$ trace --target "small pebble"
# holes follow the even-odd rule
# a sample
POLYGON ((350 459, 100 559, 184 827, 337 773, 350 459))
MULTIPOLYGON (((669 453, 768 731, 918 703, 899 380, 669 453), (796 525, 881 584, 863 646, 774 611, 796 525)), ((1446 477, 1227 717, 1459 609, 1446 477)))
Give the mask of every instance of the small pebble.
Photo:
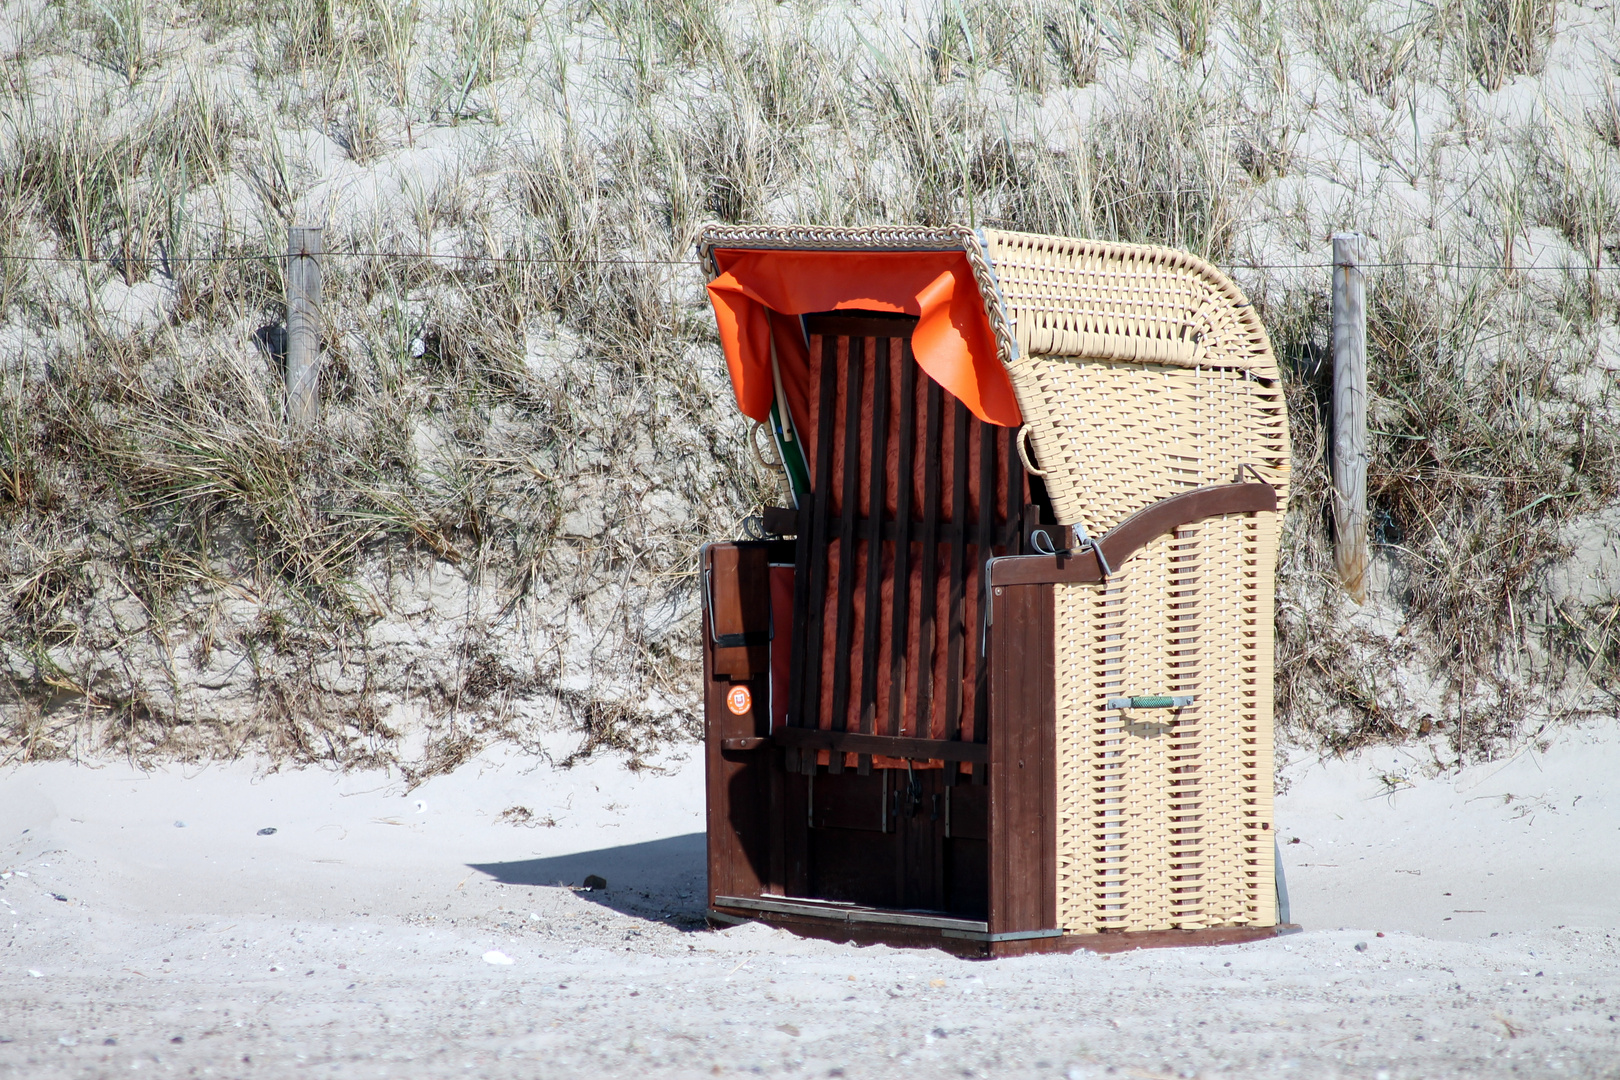
POLYGON ((1366 952, 1368 948, 1367 942, 1357 942, 1354 947, 1357 952, 1366 952))
POLYGON ((187 827, 185 821, 176 820, 173 824, 175 828, 183 828, 187 827))
POLYGON ((276 827, 266 827, 258 830, 257 835, 264 836, 274 835, 277 831, 276 827))

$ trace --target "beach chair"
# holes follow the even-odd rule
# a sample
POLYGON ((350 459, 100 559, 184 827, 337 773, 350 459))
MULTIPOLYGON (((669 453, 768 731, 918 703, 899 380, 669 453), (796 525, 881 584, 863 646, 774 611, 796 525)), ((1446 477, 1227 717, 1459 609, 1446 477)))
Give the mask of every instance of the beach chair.
POLYGON ((706 546, 702 560, 710 921, 764 920, 807 935, 947 948, 968 955, 1246 940, 1279 932, 1272 809, 1273 578, 1290 465, 1285 401, 1266 333, 1241 292, 1208 262, 1171 249, 962 228, 708 227, 699 239, 720 337, 740 410, 755 421, 762 456, 783 468, 783 506, 761 508, 752 539, 706 546))

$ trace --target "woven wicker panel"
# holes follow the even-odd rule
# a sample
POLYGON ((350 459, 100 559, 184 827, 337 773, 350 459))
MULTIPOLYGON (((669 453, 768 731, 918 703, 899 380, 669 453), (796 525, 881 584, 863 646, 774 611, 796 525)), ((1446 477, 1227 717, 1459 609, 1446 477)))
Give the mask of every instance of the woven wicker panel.
POLYGON ((1160 362, 1184 366, 1215 365, 1249 370, 1262 379, 1276 379, 1277 372, 1265 330, 1241 291, 1212 265, 1190 254, 1168 248, 986 230, 984 241, 1020 354, 1160 362))
POLYGON ((1054 510, 1061 523, 1081 525, 1098 536, 1131 514, 1160 499, 1204 485, 1235 482, 1241 465, 1251 465, 1286 501, 1289 470, 1286 406, 1279 383, 1256 380, 1246 371, 1026 356, 1009 365, 1038 465, 1043 469, 1054 510))
MULTIPOLYGON (((1278 515, 1266 513, 1207 520, 1155 540, 1101 585, 1057 586, 1059 916, 1069 931, 1194 929, 1276 922, 1272 843, 1272 622, 1278 515), (1110 711, 1109 697, 1191 694, 1196 701, 1185 710, 1110 711)), ((1029 442, 1059 519, 1098 536, 1157 500, 1202 486, 1252 479, 1244 465, 1288 498, 1289 456, 1286 409, 1265 332, 1237 288, 1201 260, 1166 250, 1008 234, 988 234, 987 243, 1020 353, 1008 366, 1029 431, 1029 442)))
POLYGON ((1056 587, 1059 922, 1069 931, 1196 929, 1213 926, 1270 925, 1276 922, 1271 837, 1271 591, 1276 549, 1276 514, 1253 514, 1210 519, 1153 541, 1105 584, 1056 587), (1108 710, 1108 698, 1143 694, 1193 695, 1194 704, 1182 710, 1108 710))

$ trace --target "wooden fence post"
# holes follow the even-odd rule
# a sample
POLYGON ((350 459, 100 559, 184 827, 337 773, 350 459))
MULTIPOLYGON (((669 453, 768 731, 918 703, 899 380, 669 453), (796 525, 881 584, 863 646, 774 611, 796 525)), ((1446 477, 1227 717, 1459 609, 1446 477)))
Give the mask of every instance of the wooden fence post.
POLYGON ((320 355, 319 325, 320 321, 322 232, 320 227, 292 226, 288 228, 288 251, 286 271, 287 333, 286 362, 286 403, 289 426, 306 429, 315 425, 319 415, 318 379, 320 355))
POLYGON ((1366 499, 1367 436, 1366 318, 1364 282, 1361 267, 1364 237, 1356 233, 1339 233, 1332 236, 1333 254, 1332 309, 1333 333, 1332 449, 1331 468, 1334 491, 1335 564, 1343 586, 1357 604, 1365 603, 1368 554, 1366 499))

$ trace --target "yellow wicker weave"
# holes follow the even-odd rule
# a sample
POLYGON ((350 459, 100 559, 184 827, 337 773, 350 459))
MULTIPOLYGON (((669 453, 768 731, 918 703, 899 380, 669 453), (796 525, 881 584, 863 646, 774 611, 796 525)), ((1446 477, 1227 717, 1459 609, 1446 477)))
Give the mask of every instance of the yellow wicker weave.
MULTIPOLYGON (((1149 544, 1103 584, 1056 586, 1059 924, 1071 932, 1273 925, 1276 920, 1272 839, 1272 619, 1279 515, 1264 513, 1209 519, 1149 544), (1109 697, 1191 694, 1194 704, 1182 710, 1108 710, 1109 697)), ((1019 353, 1007 366, 1059 521, 1100 535, 1152 502, 1199 486, 1234 482, 1248 465, 1286 500, 1289 458, 1285 405, 1265 331, 1238 289, 1201 259, 1167 249, 990 232, 985 241, 1019 353)))

